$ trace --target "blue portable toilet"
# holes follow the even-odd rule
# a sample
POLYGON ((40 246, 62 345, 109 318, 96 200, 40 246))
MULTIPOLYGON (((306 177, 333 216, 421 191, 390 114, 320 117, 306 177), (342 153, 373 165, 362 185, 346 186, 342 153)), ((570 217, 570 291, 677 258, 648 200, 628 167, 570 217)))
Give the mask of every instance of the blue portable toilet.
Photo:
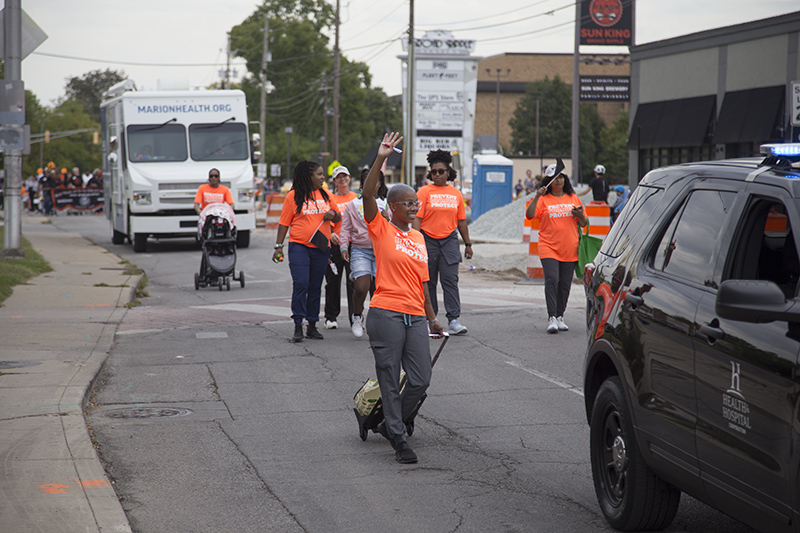
POLYGON ((478 154, 473 156, 472 198, 471 205, 471 220, 475 221, 484 213, 490 210, 511 203, 513 196, 513 161, 499 154, 478 154))

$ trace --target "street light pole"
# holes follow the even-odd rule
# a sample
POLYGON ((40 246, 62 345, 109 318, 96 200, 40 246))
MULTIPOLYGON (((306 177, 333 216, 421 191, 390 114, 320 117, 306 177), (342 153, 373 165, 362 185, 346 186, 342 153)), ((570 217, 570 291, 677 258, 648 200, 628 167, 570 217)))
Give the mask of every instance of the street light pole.
MULTIPOLYGON (((502 68, 495 68, 496 74, 496 149, 498 154, 501 153, 501 147, 499 134, 500 124, 500 83, 502 68)), ((486 68, 487 73, 491 75, 491 69, 486 68)), ((511 69, 507 69, 506 76, 510 74, 511 69)))
MULTIPOLYGON (((41 120, 40 127, 40 132, 44 135, 44 125, 46 121, 52 118, 57 117, 62 117, 65 115, 62 113, 59 113, 48 116, 41 120)), ((45 143, 43 137, 40 144, 40 159, 39 168, 44 168, 43 161, 43 148, 45 143)))
POLYGON ((290 139, 293 132, 293 127, 286 127, 285 132, 287 135, 287 179, 291 179, 291 172, 290 151, 290 139))

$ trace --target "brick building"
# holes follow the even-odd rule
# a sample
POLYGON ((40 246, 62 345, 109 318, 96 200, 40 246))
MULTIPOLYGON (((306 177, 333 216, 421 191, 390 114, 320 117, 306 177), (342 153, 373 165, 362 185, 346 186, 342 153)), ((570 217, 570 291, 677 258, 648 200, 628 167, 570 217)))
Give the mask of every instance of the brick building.
MULTIPOLYGON (((475 137, 483 140, 483 148, 495 148, 487 145, 486 136, 495 136, 497 131, 497 109, 498 103, 497 88, 499 79, 499 132, 500 144, 506 153, 510 150, 512 134, 509 124, 518 103, 524 96, 526 87, 531 82, 542 80, 546 77, 552 79, 557 75, 567 84, 572 84, 573 68, 573 54, 508 53, 482 59, 478 65, 478 77, 474 131, 475 137)), ((580 76, 630 76, 629 56, 625 54, 581 54, 580 76)), ((604 102, 595 102, 601 116, 607 124, 614 122, 621 112, 629 108, 629 102, 604 102)))

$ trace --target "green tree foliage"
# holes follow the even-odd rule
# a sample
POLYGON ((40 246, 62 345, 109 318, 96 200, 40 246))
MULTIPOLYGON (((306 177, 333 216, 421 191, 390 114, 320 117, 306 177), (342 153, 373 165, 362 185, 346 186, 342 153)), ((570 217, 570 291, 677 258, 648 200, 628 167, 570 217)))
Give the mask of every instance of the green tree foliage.
POLYGON ((629 112, 622 112, 616 122, 609 127, 604 129, 601 135, 601 143, 602 148, 599 156, 599 160, 603 161, 607 171, 606 175, 609 182, 613 184, 627 184, 628 180, 628 151, 627 146, 629 122, 629 112))
MULTIPOLYGON (((330 41, 320 30, 333 26, 334 15, 330 5, 321 0, 266 0, 252 15, 231 30, 232 47, 237 55, 246 59, 250 74, 240 86, 247 93, 249 121, 258 121, 260 110, 260 76, 263 40, 264 16, 270 16, 270 50, 272 58, 267 69, 268 89, 266 130, 262 147, 268 163, 282 163, 286 161, 287 145, 286 127, 291 127, 291 162, 303 159, 317 159, 322 147, 320 139, 324 134, 327 119, 327 151, 332 152, 333 54, 330 41)), ((340 61, 340 161, 355 173, 355 168, 367 152, 381 137, 386 128, 398 128, 402 120, 398 108, 381 89, 372 87, 367 64, 351 61, 342 55, 340 61)), ((332 159, 325 158, 325 167, 332 159)))
MULTIPOLYGON (((75 166, 79 167, 81 171, 90 170, 102 167, 100 146, 92 143, 93 135, 92 131, 57 138, 60 133, 69 131, 99 128, 99 124, 92 119, 85 111, 82 104, 73 100, 67 100, 51 112, 55 114, 63 112, 63 116, 56 116, 48 120, 46 124, 46 129, 50 130, 52 138, 50 142, 44 144, 44 162, 53 161, 59 169, 63 167, 70 169, 75 166)), ((38 167, 38 144, 36 150, 32 149, 29 161, 34 160, 38 167)), ((23 169, 30 169, 24 163, 23 169)))
MULTIPOLYGON (((512 118, 509 123, 512 128, 512 148, 513 152, 535 153, 536 143, 536 101, 539 100, 539 153, 545 156, 569 156, 571 152, 571 124, 572 86, 563 82, 558 75, 551 80, 549 78, 529 84, 526 89, 526 95, 519 102, 512 118)), ((592 175, 592 169, 598 161, 608 161, 604 144, 604 137, 605 126, 594 105, 586 102, 579 105, 579 136, 581 167, 581 177, 584 182, 592 175)))
POLYGON ((85 112, 94 120, 99 123, 100 117, 100 105, 102 100, 102 96, 109 88, 126 79, 127 75, 123 71, 107 70, 97 70, 91 71, 81 76, 73 77, 69 79, 65 87, 67 100, 74 100, 82 104, 85 112))

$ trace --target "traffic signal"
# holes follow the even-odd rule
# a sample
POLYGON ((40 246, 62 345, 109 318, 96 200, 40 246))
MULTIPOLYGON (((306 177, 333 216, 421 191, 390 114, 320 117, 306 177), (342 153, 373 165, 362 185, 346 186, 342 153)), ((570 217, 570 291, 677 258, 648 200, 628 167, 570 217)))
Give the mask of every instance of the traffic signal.
POLYGON ((98 145, 99 143, 99 133, 98 131, 94 131, 93 134, 93 143, 94 145, 98 145))
POLYGON ((50 131, 48 130, 47 129, 44 133, 44 141, 45 143, 49 143, 50 141, 50 131))

